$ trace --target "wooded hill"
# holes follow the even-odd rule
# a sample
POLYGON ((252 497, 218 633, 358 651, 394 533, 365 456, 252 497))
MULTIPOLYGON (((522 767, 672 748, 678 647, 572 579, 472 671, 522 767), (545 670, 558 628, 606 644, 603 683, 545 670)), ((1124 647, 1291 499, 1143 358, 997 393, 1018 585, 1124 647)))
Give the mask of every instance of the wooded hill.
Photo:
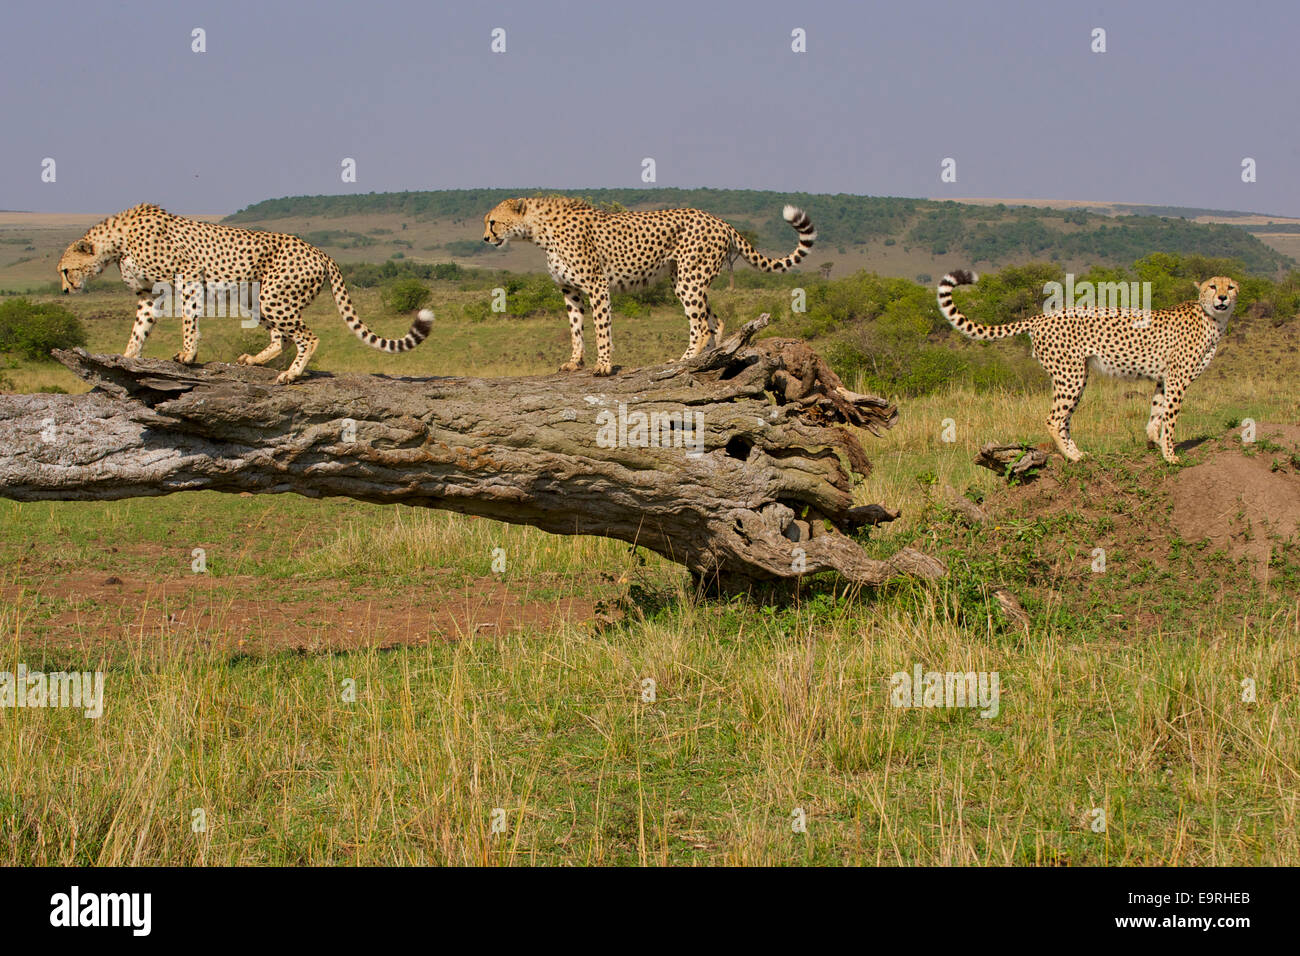
MULTIPOLYGON (((1166 215, 1111 215, 1081 207, 1063 208, 973 204, 919 199, 741 190, 648 188, 545 191, 534 188, 450 190, 289 197, 258 202, 224 219, 225 223, 254 225, 267 220, 306 218, 341 219, 369 215, 393 215, 414 221, 448 220, 460 223, 476 220, 503 198, 552 192, 633 209, 693 206, 752 227, 764 245, 788 245, 792 235, 780 212, 786 202, 806 208, 817 227, 821 247, 841 252, 870 243, 901 244, 984 269, 1026 261, 1084 261, 1097 265, 1123 266, 1154 251, 1237 259, 1253 274, 1273 277, 1295 266, 1295 260, 1273 249, 1242 226, 1197 222, 1166 215)), ((472 255, 484 247, 466 239, 450 251, 461 256, 472 255)), ((1178 211, 1171 207, 1150 207, 1164 214, 1178 211)), ((1205 211, 1187 209, 1188 217, 1205 211)))

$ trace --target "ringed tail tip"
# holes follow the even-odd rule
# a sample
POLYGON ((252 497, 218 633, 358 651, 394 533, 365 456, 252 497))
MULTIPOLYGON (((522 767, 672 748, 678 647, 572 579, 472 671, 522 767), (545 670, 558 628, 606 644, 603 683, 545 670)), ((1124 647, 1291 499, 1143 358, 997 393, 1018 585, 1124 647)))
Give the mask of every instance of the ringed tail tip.
POLYGON ((978 282, 978 276, 975 272, 964 269, 959 269, 948 273, 945 275, 941 284, 952 286, 969 285, 978 282))
POLYGON ((817 238, 817 234, 808 216, 804 210, 788 203, 783 209, 783 218, 799 232, 801 244, 808 246, 817 238))

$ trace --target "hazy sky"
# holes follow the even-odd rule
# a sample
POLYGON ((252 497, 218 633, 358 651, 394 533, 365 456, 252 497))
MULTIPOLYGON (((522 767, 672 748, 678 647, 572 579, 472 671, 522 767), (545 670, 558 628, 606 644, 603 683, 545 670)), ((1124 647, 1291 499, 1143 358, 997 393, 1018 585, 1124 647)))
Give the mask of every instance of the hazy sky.
POLYGON ((846 0, 461 3, 373 0, 369 2, 11 2, 0 21, 0 209, 106 213, 150 200, 179 213, 225 213, 265 198, 289 195, 494 186, 640 187, 643 157, 655 159, 658 186, 752 188, 879 195, 1093 199, 1240 209, 1300 217, 1300 2, 1267 2, 850 2, 846 0), (957 161, 957 183, 939 182, 944 157, 957 161), (357 160, 357 183, 340 181, 343 158, 357 160), (1244 157, 1257 160, 1257 183, 1241 182, 1244 157), (1107 53, 1090 52, 1095 27, 1105 28, 1107 53), (193 28, 205 29, 207 53, 191 52, 193 28), (40 181, 44 158, 56 160, 56 183, 40 181), (793 53, 791 31, 805 29, 807 53, 793 53), (505 29, 506 53, 491 52, 492 30, 505 29))

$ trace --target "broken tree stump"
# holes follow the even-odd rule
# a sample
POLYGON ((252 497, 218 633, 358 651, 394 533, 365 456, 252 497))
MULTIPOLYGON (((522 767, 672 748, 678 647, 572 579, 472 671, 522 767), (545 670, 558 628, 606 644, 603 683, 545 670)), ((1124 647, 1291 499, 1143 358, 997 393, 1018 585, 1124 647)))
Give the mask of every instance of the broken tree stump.
POLYGON ((711 351, 689 361, 599 378, 588 372, 496 379, 315 374, 287 386, 274 385, 274 370, 213 363, 200 366, 71 350, 54 355, 97 389, 78 396, 41 394, 0 397, 0 496, 17 500, 107 500, 195 490, 332 496, 446 509, 562 533, 614 537, 654 551, 707 579, 762 583, 830 570, 853 582, 876 586, 900 575, 934 578, 945 571, 939 560, 908 548, 883 561, 869 558, 845 532, 898 517, 882 505, 853 506, 853 472, 866 475, 871 465, 850 425, 879 434, 895 422, 898 410, 880 398, 852 393, 804 342, 785 339, 752 340, 768 319, 764 315, 711 351))

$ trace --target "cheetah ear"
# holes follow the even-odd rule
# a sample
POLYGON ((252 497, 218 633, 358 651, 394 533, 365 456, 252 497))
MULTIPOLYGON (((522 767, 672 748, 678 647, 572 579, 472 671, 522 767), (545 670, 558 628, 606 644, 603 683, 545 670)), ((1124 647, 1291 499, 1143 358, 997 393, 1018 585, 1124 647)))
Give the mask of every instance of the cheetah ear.
POLYGON ((86 254, 94 254, 94 246, 87 240, 83 239, 77 241, 73 247, 74 251, 86 254))
POLYGON ((523 198, 515 200, 513 207, 513 211, 518 215, 523 215, 526 210, 526 202, 523 198))

